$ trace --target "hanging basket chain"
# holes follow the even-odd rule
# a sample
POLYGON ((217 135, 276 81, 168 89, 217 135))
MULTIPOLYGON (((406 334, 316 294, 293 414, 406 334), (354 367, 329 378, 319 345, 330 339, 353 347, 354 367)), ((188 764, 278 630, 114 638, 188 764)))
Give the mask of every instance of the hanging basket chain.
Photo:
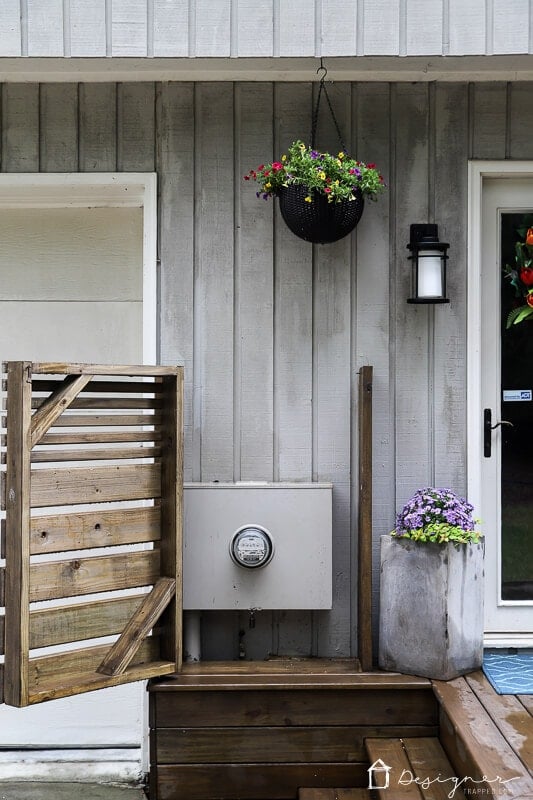
POLYGON ((316 132, 318 124, 318 120, 319 110, 322 93, 324 93, 336 131, 342 152, 346 152, 346 147, 333 108, 325 83, 325 79, 327 74, 327 69, 324 67, 321 58, 321 65, 317 70, 317 74, 322 71, 323 75, 321 76, 317 98, 313 111, 312 119, 311 138, 311 146, 314 150, 316 141, 316 132))

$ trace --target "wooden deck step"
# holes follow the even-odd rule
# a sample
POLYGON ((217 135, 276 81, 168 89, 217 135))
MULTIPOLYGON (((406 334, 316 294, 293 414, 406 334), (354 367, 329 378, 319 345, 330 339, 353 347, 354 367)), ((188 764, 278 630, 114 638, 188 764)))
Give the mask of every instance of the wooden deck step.
POLYGON ((421 738, 386 739, 367 739, 365 743, 371 765, 370 770, 375 765, 371 780, 375 797, 384 800, 392 798, 396 800, 443 800, 450 797, 452 792, 455 800, 464 800, 465 796, 459 785, 459 781, 437 737, 423 737, 421 738))
POLYGON ((372 796, 369 790, 364 788, 300 788, 298 794, 298 800, 372 800, 372 796))
POLYGON ((511 695, 498 695, 487 680, 482 672, 475 672, 465 677, 446 682, 434 681, 434 692, 440 704, 440 739, 457 773, 473 779, 479 795, 482 789, 504 798, 533 798, 533 716, 521 699, 511 695))

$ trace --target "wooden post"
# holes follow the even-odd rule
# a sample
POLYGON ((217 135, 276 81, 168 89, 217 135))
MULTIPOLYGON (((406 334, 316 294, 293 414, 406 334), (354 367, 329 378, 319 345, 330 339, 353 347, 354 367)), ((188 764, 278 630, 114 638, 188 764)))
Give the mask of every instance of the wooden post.
POLYGON ((363 671, 371 671, 373 666, 372 645, 372 408, 373 366, 364 366, 360 369, 359 376, 358 427, 359 433, 359 491, 358 514, 358 656, 363 671))
POLYGON ((5 674, 4 698, 6 703, 18 707, 27 705, 29 692, 28 677, 29 625, 30 499, 30 437, 32 384, 31 379, 31 364, 27 362, 9 362, 7 366, 8 373, 7 416, 6 518, 5 627, 5 674))

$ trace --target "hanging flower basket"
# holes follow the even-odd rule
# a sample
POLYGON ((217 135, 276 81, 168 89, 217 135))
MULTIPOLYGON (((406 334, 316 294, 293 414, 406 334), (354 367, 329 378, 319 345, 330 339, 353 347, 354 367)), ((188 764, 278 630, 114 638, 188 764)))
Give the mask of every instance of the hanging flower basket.
POLYGON ((277 193, 279 199, 281 215, 289 229, 298 237, 308 242, 324 244, 338 241, 353 231, 361 218, 364 207, 364 200, 361 190, 357 189, 354 193, 354 199, 345 199, 338 202, 331 202, 328 196, 315 189, 311 190, 307 186, 297 185, 287 185, 280 188, 277 193))

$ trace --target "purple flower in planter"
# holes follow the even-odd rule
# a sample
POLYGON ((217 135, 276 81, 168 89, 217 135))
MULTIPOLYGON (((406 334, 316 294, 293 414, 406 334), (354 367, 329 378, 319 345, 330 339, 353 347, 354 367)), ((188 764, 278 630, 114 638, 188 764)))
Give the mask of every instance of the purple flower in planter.
POLYGON ((398 515, 396 521, 396 528, 391 534, 398 537, 414 539, 418 541, 444 543, 449 541, 461 543, 479 541, 480 535, 475 529, 476 521, 472 516, 473 506, 465 499, 457 495, 449 489, 440 489, 429 487, 416 491, 398 515))

